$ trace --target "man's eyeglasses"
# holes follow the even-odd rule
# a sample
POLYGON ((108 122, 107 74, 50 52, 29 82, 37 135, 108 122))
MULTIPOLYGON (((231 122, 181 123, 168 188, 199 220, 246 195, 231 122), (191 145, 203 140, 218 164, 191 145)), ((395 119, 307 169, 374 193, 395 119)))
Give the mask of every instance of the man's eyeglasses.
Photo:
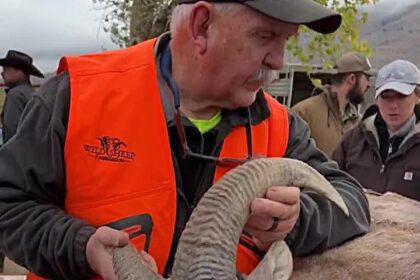
POLYGON ((187 141, 184 128, 182 122, 182 118, 178 103, 177 105, 176 103, 175 122, 180 142, 183 150, 182 155, 183 158, 192 158, 204 161, 210 163, 215 163, 219 166, 234 167, 238 166, 252 159, 253 157, 252 138, 251 119, 250 110, 251 109, 247 108, 247 118, 248 118, 246 126, 246 135, 248 156, 244 159, 228 158, 220 158, 212 156, 205 155, 193 152, 189 147, 187 141))

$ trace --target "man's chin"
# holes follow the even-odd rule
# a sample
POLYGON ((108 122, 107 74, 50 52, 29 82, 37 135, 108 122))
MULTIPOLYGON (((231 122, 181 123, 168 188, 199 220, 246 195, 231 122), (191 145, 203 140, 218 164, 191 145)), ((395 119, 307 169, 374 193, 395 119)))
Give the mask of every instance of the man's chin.
POLYGON ((243 107, 248 107, 252 105, 255 101, 256 97, 256 95, 258 91, 254 92, 256 93, 247 93, 247 94, 235 99, 231 99, 228 105, 230 107, 226 109, 235 109, 243 107))

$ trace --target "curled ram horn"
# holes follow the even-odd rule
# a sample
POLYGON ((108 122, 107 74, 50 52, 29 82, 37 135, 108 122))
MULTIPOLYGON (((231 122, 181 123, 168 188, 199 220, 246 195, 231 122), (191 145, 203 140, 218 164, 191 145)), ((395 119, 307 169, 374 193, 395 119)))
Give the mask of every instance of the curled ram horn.
MULTIPOLYGON (((237 246, 243 229, 248 217, 251 203, 255 198, 263 196, 270 186, 296 186, 313 191, 330 200, 348 215, 348 210, 342 198, 329 182, 314 169, 301 161, 283 158, 264 158, 253 160, 230 171, 207 191, 196 207, 180 239, 172 272, 172 280, 202 280, 206 279, 229 280, 236 280, 236 258, 237 246)), ((278 280, 289 279, 293 268, 291 254, 285 242, 281 241, 273 244, 262 261, 250 275, 248 279, 274 279, 278 280)), ((114 264, 118 279, 125 280, 159 280, 163 278, 151 270, 139 257, 134 249, 118 248, 114 250, 114 264)))

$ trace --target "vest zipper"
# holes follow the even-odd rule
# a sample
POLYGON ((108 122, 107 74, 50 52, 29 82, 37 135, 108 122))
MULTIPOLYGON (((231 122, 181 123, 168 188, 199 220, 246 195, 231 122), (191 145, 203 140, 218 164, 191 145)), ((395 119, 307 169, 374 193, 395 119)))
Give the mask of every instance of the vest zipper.
POLYGON ((379 173, 381 176, 384 172, 386 167, 386 160, 384 161, 379 150, 379 147, 374 137, 373 133, 370 133, 367 141, 368 143, 371 147, 373 151, 373 160, 375 161, 379 159, 382 164, 379 173))
MULTIPOLYGON (((201 174, 201 178, 199 180, 197 184, 197 187, 195 191, 193 203, 189 205, 189 210, 188 217, 190 217, 190 216, 197 205, 199 200, 198 197, 202 190, 203 181, 205 176, 204 175, 206 168, 206 164, 208 163, 204 163, 200 162, 199 165, 199 173, 201 174)), ((204 154, 204 141, 205 141, 203 136, 200 132, 200 154, 204 154)))

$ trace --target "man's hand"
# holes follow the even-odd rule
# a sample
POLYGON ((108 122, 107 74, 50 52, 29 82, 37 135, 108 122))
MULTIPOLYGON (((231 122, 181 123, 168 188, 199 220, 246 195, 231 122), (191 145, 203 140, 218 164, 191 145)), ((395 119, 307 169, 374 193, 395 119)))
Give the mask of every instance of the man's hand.
MULTIPOLYGON (((106 280, 117 280, 114 270, 112 260, 112 248, 127 245, 129 242, 129 235, 125 232, 116 230, 109 227, 101 227, 88 239, 86 250, 86 254, 88 262, 92 270, 106 280)), ((154 271, 157 271, 157 266, 154 259, 144 251, 140 251, 140 257, 149 264, 154 271)))
POLYGON ((114 270, 112 260, 112 255, 111 255, 113 247, 120 247, 128 244, 129 240, 129 237, 127 233, 113 229, 109 227, 99 227, 96 231, 88 240, 86 248, 86 252, 87 260, 92 270, 102 277, 106 280, 117 280, 114 270))
POLYGON ((278 186, 280 187, 272 187, 268 189, 265 198, 258 198, 253 201, 251 205, 251 213, 245 226, 245 231, 252 236, 255 243, 261 250, 267 250, 274 241, 284 240, 287 234, 291 232, 299 216, 300 208, 300 188, 292 187, 278 186), (278 220, 278 224, 276 227, 275 220, 278 220))

